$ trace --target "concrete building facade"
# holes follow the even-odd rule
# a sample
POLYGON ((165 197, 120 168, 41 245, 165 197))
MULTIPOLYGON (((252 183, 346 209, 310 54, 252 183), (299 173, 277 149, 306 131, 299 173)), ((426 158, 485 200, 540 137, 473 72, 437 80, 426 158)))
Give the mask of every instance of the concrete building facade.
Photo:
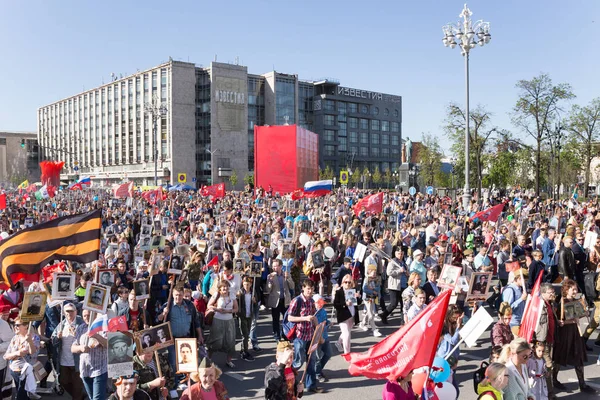
POLYGON ((402 97, 341 87, 338 82, 327 80, 316 82, 299 80, 298 76, 272 71, 262 75, 249 74, 246 66, 213 62, 206 68, 189 63, 171 60, 154 68, 112 81, 99 87, 39 108, 37 117, 42 159, 59 157, 66 162, 64 179, 74 179, 81 175, 89 176, 96 182, 105 185, 132 179, 139 185, 152 185, 154 180, 154 153, 158 150, 157 166, 158 184, 176 184, 181 176, 193 187, 225 181, 231 189, 232 174, 237 177, 236 189, 243 188, 245 178, 252 174, 254 162, 254 125, 270 125, 297 124, 320 135, 319 167, 323 169, 328 165, 336 174, 345 167, 377 169, 383 172, 397 168, 400 162, 402 97), (146 111, 146 103, 166 106, 167 113, 156 117, 156 141, 154 137, 154 118, 146 111))
POLYGON ((14 188, 22 182, 26 180, 32 183, 40 180, 40 171, 39 166, 37 136, 35 132, 4 132, 0 131, 0 186, 7 188, 14 188))

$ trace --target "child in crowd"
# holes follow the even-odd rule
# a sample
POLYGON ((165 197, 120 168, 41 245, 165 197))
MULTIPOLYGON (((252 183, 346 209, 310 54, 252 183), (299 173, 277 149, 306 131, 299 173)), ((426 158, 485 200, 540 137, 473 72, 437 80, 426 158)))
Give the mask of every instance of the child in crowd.
POLYGON ((367 275, 363 283, 363 292, 365 308, 365 312, 360 326, 363 331, 367 331, 371 328, 375 337, 380 337, 382 335, 377 328, 374 319, 378 297, 380 290, 380 282, 377 276, 377 265, 373 264, 369 264, 367 268, 367 275))
POLYGON ((264 381, 265 387, 265 399, 278 399, 295 400, 303 396, 304 386, 297 378, 298 372, 293 369, 292 365, 294 354, 294 347, 289 341, 280 341, 277 346, 276 361, 267 366, 265 370, 265 377, 264 381))
POLYGON ((531 389, 537 400, 543 400, 548 399, 548 391, 546 377, 547 371, 545 366, 545 362, 543 358, 543 354, 545 347, 544 343, 539 341, 535 343, 532 356, 527 361, 527 369, 529 374, 531 389))
POLYGON ((121 311, 128 307, 129 307, 128 299, 129 291, 126 287, 119 287, 117 291, 118 296, 112 305, 111 308, 115 315, 122 315, 121 311))
POLYGON ((255 315, 254 310, 258 305, 258 303, 256 295, 252 293, 253 278, 245 276, 242 283, 242 288, 238 295, 238 313, 240 329, 242 333, 242 348, 240 352, 240 356, 243 360, 251 362, 254 361, 254 357, 248 352, 248 345, 250 338, 250 332, 252 321, 255 315))
POLYGON ((420 288, 417 288, 413 297, 413 302, 407 313, 407 321, 411 321, 414 318, 423 310, 424 310, 427 305, 425 302, 426 295, 424 290, 420 288))
POLYGON ((325 382, 329 379, 323 374, 324 367, 331 357, 332 352, 329 339, 328 332, 331 323, 328 319, 328 314, 326 309, 324 308, 325 302, 324 298, 320 294, 315 294, 313 297, 317 311, 315 315, 317 319, 318 324, 325 322, 325 325, 322 336, 319 341, 319 347, 315 355, 317 356, 316 369, 316 374, 318 382, 325 382))

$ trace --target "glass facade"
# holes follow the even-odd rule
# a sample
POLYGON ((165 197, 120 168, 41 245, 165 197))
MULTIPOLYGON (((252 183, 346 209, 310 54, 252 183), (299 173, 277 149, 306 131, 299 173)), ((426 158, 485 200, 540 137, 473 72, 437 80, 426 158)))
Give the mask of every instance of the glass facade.
POLYGON ((298 125, 313 132, 313 117, 312 119, 313 110, 314 85, 306 82, 298 82, 298 125))
POLYGON ((195 113, 196 121, 195 127, 196 135, 196 180, 201 185, 209 184, 210 178, 210 170, 211 154, 206 150, 210 150, 211 134, 211 117, 210 113, 211 109, 211 81, 208 71, 196 69, 196 109, 195 113))
POLYGON ((257 76, 248 76, 248 171, 254 171, 254 127, 264 125, 265 121, 265 108, 264 104, 265 88, 265 81, 263 77, 257 76))
POLYGON ((292 124, 296 124, 295 115, 296 106, 295 79, 293 78, 286 78, 278 75, 275 81, 276 109, 276 125, 283 125, 287 123, 292 124))

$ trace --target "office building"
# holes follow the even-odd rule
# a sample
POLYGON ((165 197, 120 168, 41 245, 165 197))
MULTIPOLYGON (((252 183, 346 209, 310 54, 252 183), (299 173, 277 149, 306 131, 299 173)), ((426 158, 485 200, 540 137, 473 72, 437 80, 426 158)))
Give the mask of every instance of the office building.
POLYGON ((22 182, 26 180, 32 183, 39 181, 40 177, 37 137, 35 132, 4 132, 0 131, 0 186, 7 188, 14 188, 22 182))
POLYGON ((226 181, 231 189, 232 174, 237 177, 236 189, 243 187, 254 166, 254 126, 296 124, 319 134, 319 165, 324 170, 328 165, 336 174, 346 167, 385 171, 396 169, 400 163, 402 99, 398 96, 344 87, 334 80, 304 81, 297 76, 273 71, 261 75, 249 74, 246 66, 213 62, 206 68, 190 63, 171 60, 153 68, 120 78, 98 87, 42 107, 38 109, 38 133, 43 158, 53 158, 58 154, 66 163, 64 179, 73 179, 80 175, 90 176, 95 182, 106 185, 124 180, 133 180, 139 185, 153 185, 156 153, 157 182, 176 184, 181 176, 190 185, 198 186, 226 181), (146 112, 146 105, 153 102, 166 108, 164 114, 146 112))

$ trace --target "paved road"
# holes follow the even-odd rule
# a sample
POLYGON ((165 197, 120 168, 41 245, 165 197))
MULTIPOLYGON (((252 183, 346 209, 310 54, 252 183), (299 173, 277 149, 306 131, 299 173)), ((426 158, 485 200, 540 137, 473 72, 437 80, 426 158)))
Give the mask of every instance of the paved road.
MULTIPOLYGON (((253 362, 246 362, 240 359, 233 360, 236 365, 234 369, 230 369, 224 366, 225 359, 223 354, 214 355, 215 362, 223 367, 224 375, 221 379, 225 384, 232 399, 264 399, 264 370, 267 365, 274 360, 275 348, 275 342, 271 337, 270 312, 262 311, 259 326, 259 338, 263 352, 255 355, 257 359, 253 362)), ((329 382, 320 385, 327 389, 326 393, 304 397, 325 400, 351 399, 374 400, 381 399, 383 381, 369 380, 365 378, 350 376, 347 372, 347 363, 340 356, 334 345, 332 360, 325 366, 329 382)), ((475 400, 478 396, 473 392, 472 374, 478 367, 481 360, 487 359, 490 350, 489 329, 480 339, 476 347, 469 349, 462 345, 461 350, 461 359, 457 372, 457 377, 460 384, 460 400, 475 400)), ((578 390, 574 370, 571 368, 560 372, 559 378, 571 391, 557 394, 560 398, 585 399, 597 398, 598 396, 580 394, 578 390)), ((596 366, 596 362, 600 348, 596 347, 593 352, 589 354, 589 361, 585 369, 586 379, 591 386, 600 390, 600 367, 596 366)), ((353 351, 364 351, 381 339, 355 328, 353 332, 353 351)), ((389 326, 383 326, 379 329, 385 335, 391 334, 396 328, 398 321, 397 317, 391 317, 389 326)), ((65 394, 64 396, 44 395, 43 399, 62 400, 71 398, 65 394)), ((335 340, 339 334, 339 330, 335 325, 330 333, 335 340)))

